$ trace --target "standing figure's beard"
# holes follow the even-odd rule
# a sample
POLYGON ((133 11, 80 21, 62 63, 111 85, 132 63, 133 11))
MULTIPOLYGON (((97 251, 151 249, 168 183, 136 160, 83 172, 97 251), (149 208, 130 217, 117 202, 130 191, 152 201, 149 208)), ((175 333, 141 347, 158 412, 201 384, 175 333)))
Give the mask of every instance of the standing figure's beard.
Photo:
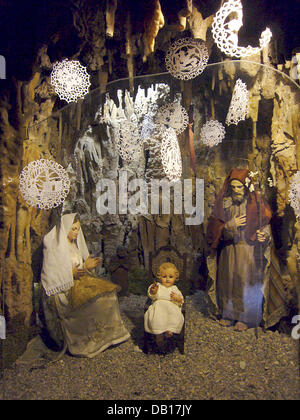
POLYGON ((242 192, 242 194, 236 194, 232 193, 232 198, 233 202, 237 204, 241 204, 244 200, 245 196, 242 192))

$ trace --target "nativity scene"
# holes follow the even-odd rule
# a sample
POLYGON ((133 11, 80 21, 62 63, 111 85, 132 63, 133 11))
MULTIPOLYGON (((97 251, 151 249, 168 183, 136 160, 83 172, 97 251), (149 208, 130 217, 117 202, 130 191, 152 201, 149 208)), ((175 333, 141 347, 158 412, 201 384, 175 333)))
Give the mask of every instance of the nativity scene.
POLYGON ((6 0, 1 7, 6 18, 1 32, 8 34, 1 52, 9 65, 0 82, 1 180, 0 399, 134 400, 276 400, 299 400, 298 356, 300 311, 299 254, 300 245, 299 142, 300 128, 299 41, 296 36, 297 20, 286 4, 279 6, 266 1, 154 0, 133 2, 69 0, 63 3, 49 0, 34 9, 30 2, 16 9, 6 0), (10 39, 7 29, 10 21, 20 27, 10 39), (29 23, 35 30, 36 38, 29 35, 29 23), (23 52, 17 59, 12 50, 23 52))

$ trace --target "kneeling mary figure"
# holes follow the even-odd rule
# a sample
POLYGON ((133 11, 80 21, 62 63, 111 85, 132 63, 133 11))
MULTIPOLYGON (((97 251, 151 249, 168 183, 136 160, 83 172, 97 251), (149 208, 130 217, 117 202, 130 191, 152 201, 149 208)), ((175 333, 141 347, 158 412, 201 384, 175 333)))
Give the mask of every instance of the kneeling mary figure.
POLYGON ((112 345, 118 344, 128 339, 130 335, 126 329, 121 318, 117 295, 117 288, 113 283, 95 276, 92 270, 100 263, 100 259, 89 256, 89 252, 81 229, 80 222, 75 213, 62 215, 60 226, 53 228, 44 238, 44 255, 42 273, 42 283, 44 291, 44 304, 46 323, 50 336, 60 346, 63 342, 65 346, 72 355, 77 356, 92 358, 112 345))

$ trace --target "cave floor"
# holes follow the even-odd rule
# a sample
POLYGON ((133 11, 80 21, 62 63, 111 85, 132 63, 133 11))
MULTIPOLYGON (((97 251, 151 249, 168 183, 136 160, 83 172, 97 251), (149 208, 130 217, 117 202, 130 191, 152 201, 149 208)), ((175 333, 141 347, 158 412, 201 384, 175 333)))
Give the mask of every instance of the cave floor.
POLYGON ((250 329, 246 332, 237 332, 230 328, 225 328, 205 315, 205 301, 203 292, 199 292, 186 298, 185 354, 180 354, 177 349, 167 355, 145 354, 141 351, 143 340, 143 310, 145 298, 134 295, 123 298, 120 303, 121 314, 133 338, 118 346, 109 349, 92 359, 75 358, 67 354, 61 360, 42 369, 30 369, 40 366, 36 363, 17 363, 3 370, 0 382, 0 399, 13 400, 210 400, 299 400, 299 340, 295 341, 288 335, 270 331, 265 332, 259 328, 257 336, 254 329, 250 329))

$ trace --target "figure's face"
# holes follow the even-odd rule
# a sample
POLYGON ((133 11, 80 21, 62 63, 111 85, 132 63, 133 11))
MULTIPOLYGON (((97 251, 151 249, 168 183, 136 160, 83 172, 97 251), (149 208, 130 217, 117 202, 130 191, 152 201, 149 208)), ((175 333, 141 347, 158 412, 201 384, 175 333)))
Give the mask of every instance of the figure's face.
POLYGON ((80 228, 80 222, 78 221, 74 223, 73 224, 69 232, 68 237, 69 241, 71 242, 76 241, 80 228))
POLYGON ((230 184, 231 190, 231 194, 234 201, 236 201, 240 202, 243 200, 245 192, 245 188, 242 182, 241 182, 237 180, 232 180, 230 184))
POLYGON ((163 285, 166 287, 172 287, 177 279, 177 273, 171 268, 168 269, 165 269, 161 270, 160 274, 159 279, 162 285, 163 285))

